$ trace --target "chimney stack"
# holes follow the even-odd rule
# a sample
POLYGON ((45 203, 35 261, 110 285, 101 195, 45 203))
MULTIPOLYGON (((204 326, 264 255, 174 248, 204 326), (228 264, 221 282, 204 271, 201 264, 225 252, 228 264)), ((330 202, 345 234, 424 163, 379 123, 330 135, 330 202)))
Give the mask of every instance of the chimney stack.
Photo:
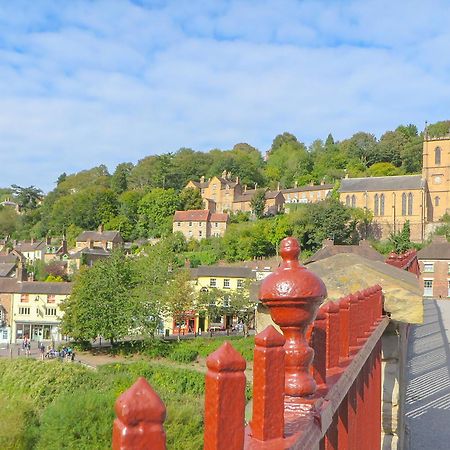
POLYGON ((247 184, 245 184, 244 187, 244 192, 248 191, 247 190, 247 184))
POLYGON ((277 185, 277 191, 280 191, 280 182, 278 182, 277 185))
POLYGON ((46 239, 46 245, 51 245, 52 239, 50 236, 47 236, 46 239))
POLYGON ((98 232, 101 233, 103 233, 104 229, 104 225, 102 224, 100 224, 98 228, 98 232))
POLYGON ((298 181, 295 181, 294 186, 296 189, 298 186, 298 181))
POLYGON ((205 176, 201 176, 200 178, 200 182, 203 183, 205 182, 205 176))

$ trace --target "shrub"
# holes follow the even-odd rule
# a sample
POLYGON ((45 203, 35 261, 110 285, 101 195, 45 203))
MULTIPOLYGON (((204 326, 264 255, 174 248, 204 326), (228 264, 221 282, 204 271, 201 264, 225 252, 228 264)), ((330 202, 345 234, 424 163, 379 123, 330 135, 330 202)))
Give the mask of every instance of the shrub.
POLYGON ((184 363, 188 363, 193 362, 197 359, 198 355, 198 351, 192 349, 180 347, 180 348, 175 349, 169 356, 172 360, 177 362, 184 363))
POLYGON ((89 391, 90 392, 77 392, 66 395, 62 395, 58 398, 44 410, 41 420, 37 450, 84 449, 109 449, 111 445, 112 426, 114 417, 114 405, 115 397, 113 393, 89 391))
POLYGON ((92 349, 92 345, 90 341, 75 341, 70 343, 67 345, 71 347, 75 350, 80 351, 88 351, 92 349))

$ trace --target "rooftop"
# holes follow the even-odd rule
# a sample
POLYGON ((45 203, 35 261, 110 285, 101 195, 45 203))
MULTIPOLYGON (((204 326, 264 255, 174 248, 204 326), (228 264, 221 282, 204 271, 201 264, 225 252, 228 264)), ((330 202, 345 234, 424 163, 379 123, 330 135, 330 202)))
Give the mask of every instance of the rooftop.
POLYGON ((408 190, 422 189, 425 185, 425 182, 420 175, 407 175, 403 176, 368 177, 362 178, 345 178, 341 180, 340 193, 353 192, 375 191, 394 190, 396 191, 401 189, 408 190))

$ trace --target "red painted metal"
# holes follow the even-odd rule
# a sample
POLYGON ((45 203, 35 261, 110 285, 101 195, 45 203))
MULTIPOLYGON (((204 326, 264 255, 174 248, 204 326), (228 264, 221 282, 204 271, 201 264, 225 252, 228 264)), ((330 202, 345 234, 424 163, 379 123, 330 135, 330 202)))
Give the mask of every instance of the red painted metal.
POLYGON ((323 390, 326 386, 327 353, 327 331, 328 319, 325 308, 321 307, 318 311, 314 324, 312 335, 311 343, 315 353, 312 366, 314 379, 318 388, 323 390))
POLYGON ((340 331, 341 335, 340 344, 340 361, 345 361, 350 355, 349 351, 350 343, 350 298, 347 296, 340 300, 339 304, 340 312, 339 310, 340 322, 340 331))
POLYGON ((285 338, 272 326, 268 326, 266 329, 255 337, 254 362, 253 369, 254 373, 253 386, 253 411, 251 425, 251 434, 253 438, 262 441, 267 441, 282 438, 284 433, 284 362, 285 354, 284 350, 285 338))
POLYGON ((295 397, 303 397, 312 395, 316 389, 316 384, 310 374, 310 367, 313 357, 313 351, 309 346, 305 336, 306 327, 314 320, 320 303, 326 297, 327 291, 322 280, 299 263, 300 246, 296 238, 285 238, 281 243, 280 253, 283 261, 279 268, 262 282, 260 289, 259 297, 263 304, 269 308, 273 321, 280 326, 286 339, 285 348, 286 353, 285 362, 285 395, 295 397))
POLYGON ((165 406, 157 394, 142 376, 135 383, 116 400, 115 406, 115 410, 117 417, 114 421, 113 430, 113 439, 112 446, 113 450, 166 450, 166 440, 163 425, 166 414, 165 406))
POLYGON ((339 367, 340 345, 341 336, 340 323, 340 309, 339 304, 332 302, 328 302, 325 306, 325 310, 327 317, 327 339, 326 362, 327 369, 331 369, 339 367))
POLYGON ((242 450, 244 442, 244 423, 246 378, 244 373, 246 366, 246 361, 232 346, 229 342, 225 342, 221 347, 209 356, 206 361, 208 369, 206 376, 205 397, 205 413, 204 450, 242 450))

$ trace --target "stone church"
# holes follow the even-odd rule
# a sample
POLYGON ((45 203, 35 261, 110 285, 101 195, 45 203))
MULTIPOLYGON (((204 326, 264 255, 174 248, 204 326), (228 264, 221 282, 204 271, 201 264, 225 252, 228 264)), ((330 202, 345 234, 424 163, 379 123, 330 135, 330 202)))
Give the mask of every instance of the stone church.
POLYGON ((346 178, 341 181, 340 196, 341 201, 348 206, 364 208, 372 211, 374 218, 370 229, 374 237, 386 239, 390 233, 401 230, 405 221, 409 220, 411 228, 411 239, 419 242, 424 240, 439 225, 439 221, 450 208, 450 134, 442 137, 430 137, 425 133, 423 145, 423 169, 421 175, 414 175, 360 178, 346 178))

